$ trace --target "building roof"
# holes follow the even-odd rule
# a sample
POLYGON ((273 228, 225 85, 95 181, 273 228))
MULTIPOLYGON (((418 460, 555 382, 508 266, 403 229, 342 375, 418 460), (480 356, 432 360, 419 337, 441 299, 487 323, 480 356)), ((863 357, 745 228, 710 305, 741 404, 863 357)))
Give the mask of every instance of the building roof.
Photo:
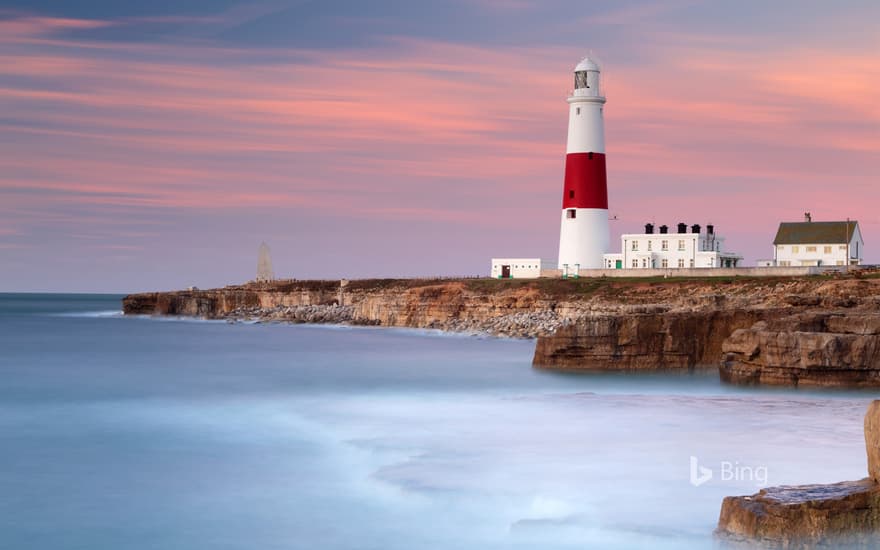
POLYGON ((776 236, 773 242, 774 245, 787 244, 845 244, 850 242, 857 226, 858 221, 831 221, 829 222, 786 222, 780 223, 776 236))

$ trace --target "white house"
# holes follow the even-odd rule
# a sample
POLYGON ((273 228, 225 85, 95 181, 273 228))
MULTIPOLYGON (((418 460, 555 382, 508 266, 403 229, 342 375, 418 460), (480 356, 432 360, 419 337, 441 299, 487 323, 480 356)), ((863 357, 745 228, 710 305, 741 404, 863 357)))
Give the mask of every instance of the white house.
POLYGON ((805 222, 781 222, 774 240, 774 261, 763 261, 764 265, 789 266, 831 266, 860 265, 863 259, 864 243, 857 221, 843 221, 813 222, 810 213, 805 213, 805 222))
POLYGON ((670 233, 665 225, 659 227, 659 233, 654 233, 654 224, 646 224, 644 234, 621 234, 621 253, 604 254, 604 268, 609 269, 658 269, 681 268, 729 268, 738 267, 743 257, 735 253, 723 251, 723 238, 716 236, 714 225, 707 225, 704 232, 700 225, 692 225, 690 234, 686 224, 679 222, 676 233, 670 233))
POLYGON ((537 278, 541 276, 542 270, 552 269, 556 269, 556 264, 552 262, 538 258, 493 258, 491 261, 491 278, 537 278))

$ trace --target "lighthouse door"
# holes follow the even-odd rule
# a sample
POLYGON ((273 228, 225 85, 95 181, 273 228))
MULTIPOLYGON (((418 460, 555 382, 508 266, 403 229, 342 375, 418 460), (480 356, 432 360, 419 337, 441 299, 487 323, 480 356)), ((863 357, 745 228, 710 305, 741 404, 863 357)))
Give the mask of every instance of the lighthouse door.
POLYGON ((510 265, 502 265, 502 270, 501 277, 505 279, 509 279, 511 274, 510 265))

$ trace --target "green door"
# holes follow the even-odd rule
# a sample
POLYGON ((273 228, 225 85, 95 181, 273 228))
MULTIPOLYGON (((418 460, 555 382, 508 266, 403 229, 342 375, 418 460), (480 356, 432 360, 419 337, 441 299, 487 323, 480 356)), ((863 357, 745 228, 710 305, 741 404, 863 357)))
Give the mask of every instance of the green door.
POLYGON ((615 269, 622 269, 622 260, 616 260, 615 263, 615 269))

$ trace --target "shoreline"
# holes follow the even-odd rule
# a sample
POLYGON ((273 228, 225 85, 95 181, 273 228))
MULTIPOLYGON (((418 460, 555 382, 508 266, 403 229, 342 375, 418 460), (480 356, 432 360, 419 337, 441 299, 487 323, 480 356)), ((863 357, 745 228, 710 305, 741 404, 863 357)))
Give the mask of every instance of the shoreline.
POLYGON ((537 340, 532 364, 539 368, 576 371, 645 371, 718 369, 728 384, 752 384, 880 387, 880 273, 855 273, 804 277, 670 279, 630 278, 498 280, 494 279, 391 279, 252 283, 216 289, 134 294, 123 298, 124 313, 192 317, 235 322, 277 322, 428 329, 468 335, 537 340))

